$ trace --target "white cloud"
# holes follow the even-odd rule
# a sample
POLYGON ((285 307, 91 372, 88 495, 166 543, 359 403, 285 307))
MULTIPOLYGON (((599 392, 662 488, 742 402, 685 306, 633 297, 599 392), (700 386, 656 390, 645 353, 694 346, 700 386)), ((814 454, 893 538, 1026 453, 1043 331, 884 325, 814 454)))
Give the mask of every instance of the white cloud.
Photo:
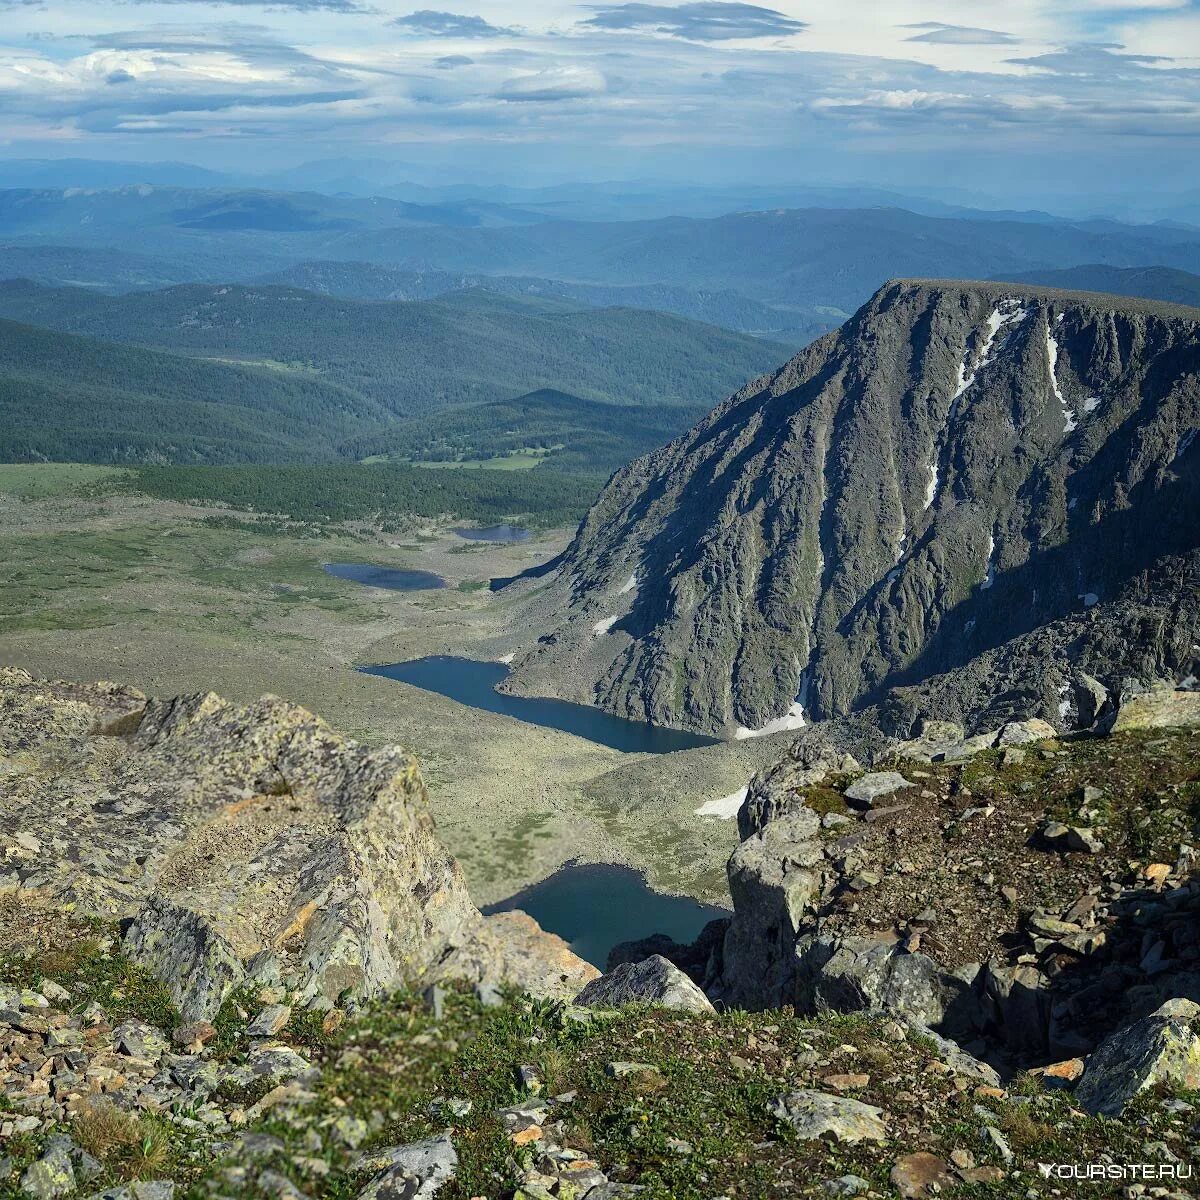
POLYGON ((512 77, 504 82, 494 94, 497 99, 513 102, 549 102, 584 98, 601 94, 606 90, 605 75, 593 68, 568 66, 564 67, 551 67, 538 71, 512 77))

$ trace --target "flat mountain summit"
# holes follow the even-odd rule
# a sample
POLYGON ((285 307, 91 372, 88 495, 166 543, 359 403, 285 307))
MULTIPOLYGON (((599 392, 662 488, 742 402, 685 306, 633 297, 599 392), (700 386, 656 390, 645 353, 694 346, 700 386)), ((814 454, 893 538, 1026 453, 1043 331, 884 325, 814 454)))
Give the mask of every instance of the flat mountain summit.
POLYGON ((1118 690, 1125 675, 1179 679, 1200 671, 1198 431, 1200 427, 1200 320, 1195 309, 1142 300, 1005 283, 897 279, 884 285, 841 329, 812 343, 775 373, 752 381, 681 437, 614 474, 552 575, 529 585, 524 611, 531 642, 515 658, 510 688, 602 705, 627 717, 739 737, 849 714, 906 687, 920 692, 905 711, 977 723, 1006 708, 1038 713, 1062 727, 1078 719, 1082 673, 1118 690))

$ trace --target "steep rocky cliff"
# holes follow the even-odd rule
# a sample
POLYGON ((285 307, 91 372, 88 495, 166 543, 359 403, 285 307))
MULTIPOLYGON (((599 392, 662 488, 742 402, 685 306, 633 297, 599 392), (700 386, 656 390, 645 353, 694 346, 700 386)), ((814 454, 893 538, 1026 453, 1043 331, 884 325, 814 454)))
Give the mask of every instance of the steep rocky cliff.
POLYGON ((1197 670, 1196 548, 1200 545, 1200 315, 1196 310, 1120 298, 1001 284, 903 280, 887 284, 842 329, 813 343, 775 374, 750 383, 687 434, 614 475, 551 577, 521 587, 530 642, 516 657, 509 688, 602 705, 622 715, 727 735, 778 729, 844 714, 881 700, 892 689, 943 677, 930 711, 974 723, 1002 693, 1023 692, 1022 709, 1064 724, 1074 720, 1077 669, 1108 671, 1102 682, 1117 688, 1123 673, 1178 679, 1197 670))
POLYGON ((8 848, 0 876, 0 892, 104 920, 123 921, 125 952, 165 980, 185 1018, 212 1018, 235 987, 282 984, 303 1003, 328 1008, 344 997, 364 998, 443 978, 513 983, 535 994, 572 996, 597 972, 522 913, 483 918, 470 900, 460 868, 437 838, 418 765, 399 747, 367 748, 335 733, 309 712, 272 696, 241 707, 208 692, 161 701, 113 684, 50 683, 16 670, 0 670, 0 837, 8 848))

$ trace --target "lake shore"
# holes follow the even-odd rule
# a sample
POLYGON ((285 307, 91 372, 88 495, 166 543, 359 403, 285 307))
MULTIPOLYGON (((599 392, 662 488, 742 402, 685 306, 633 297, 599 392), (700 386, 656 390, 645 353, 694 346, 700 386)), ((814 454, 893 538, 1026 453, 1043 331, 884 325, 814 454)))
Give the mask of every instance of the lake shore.
POLYGON ((91 679, 117 677, 159 696, 210 689, 243 701, 270 691, 311 708, 336 728, 370 743, 394 742, 412 750, 420 760, 442 837, 463 864, 476 903, 498 902, 547 877, 568 861, 626 863, 644 872, 655 889, 725 904, 724 861, 737 841, 733 821, 698 817, 694 809, 743 787, 750 774, 778 754, 779 745, 729 743, 668 755, 625 754, 561 731, 470 708, 434 693, 362 672, 357 667, 442 654, 497 660, 513 649, 505 595, 487 591, 487 579, 516 573, 558 555, 572 531, 556 530, 517 544, 473 541, 425 524, 399 536, 364 528, 337 529, 319 537, 302 525, 280 529, 248 514, 124 495, 53 494, 30 498, 0 492, 0 551, 14 574, 0 613, 0 661, 48 677, 91 679), (448 581, 445 589, 393 592, 333 578, 322 567, 334 560, 431 571, 448 581))

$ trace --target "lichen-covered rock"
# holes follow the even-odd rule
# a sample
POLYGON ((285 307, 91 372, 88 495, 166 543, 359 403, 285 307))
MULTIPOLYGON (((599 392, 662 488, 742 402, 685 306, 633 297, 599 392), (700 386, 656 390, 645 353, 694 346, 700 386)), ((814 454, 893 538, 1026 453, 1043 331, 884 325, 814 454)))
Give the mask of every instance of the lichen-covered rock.
POLYGON ((1077 1103, 1090 1113, 1111 1116, 1119 1116, 1128 1103, 1144 1090, 1160 1083, 1191 1089, 1200 1088, 1200 1038, 1193 1027, 1200 1015, 1200 1005, 1184 998, 1167 1002, 1152 1014, 1118 1031, 1105 1040, 1087 1061, 1085 1071, 1075 1093, 1077 1103))
POLYGON ((812 1140, 828 1135, 838 1142, 855 1143, 865 1141, 884 1142, 888 1134, 882 1110, 853 1099, 810 1090, 798 1090, 777 1098, 768 1106, 774 1116, 790 1125, 801 1140, 812 1140))
POLYGON ((4 744, 23 753, 26 769, 9 781, 0 810, 0 834, 24 846, 0 882, 96 917, 131 918, 124 948, 165 980, 187 1019, 212 1018, 229 991, 243 982, 283 983, 299 1002, 328 1007, 344 995, 364 997, 453 973, 471 980, 510 979, 533 993, 569 997, 598 972, 526 918, 483 919, 471 901, 460 868, 438 840, 417 763, 399 747, 371 749, 338 735, 308 711, 273 696, 239 706, 208 692, 161 701, 109 685, 51 684, 11 670, 0 675, 4 744))
POLYGON ((909 788, 913 785, 902 775, 894 771, 870 772, 862 775, 844 789, 844 794, 847 799, 863 805, 871 806, 880 798, 889 797, 899 791, 909 788))
POLYGON ((20 1177, 21 1191, 35 1200, 56 1200, 75 1191, 77 1183, 72 1160, 70 1143, 66 1138, 58 1137, 51 1141, 41 1156, 27 1167, 20 1177))
POLYGON ((1114 732, 1142 729, 1187 726, 1200 726, 1200 691, 1159 687, 1122 701, 1112 726, 1114 732))
POLYGON ((833 741, 821 726, 803 729, 782 759, 772 767, 756 775, 749 783, 746 797, 737 814, 740 839, 745 840, 771 822, 789 814, 797 805, 796 797, 800 789, 822 781, 829 775, 861 771, 860 763, 844 748, 833 741))
POLYGON ((410 1144, 373 1151, 361 1157, 355 1165, 356 1170, 376 1172, 370 1182, 358 1195, 359 1200, 430 1200, 457 1174, 458 1158, 450 1137, 442 1135, 410 1144))
POLYGON ((640 962, 622 964, 587 985, 576 998, 576 1004, 589 1007, 617 1007, 627 1004, 647 1004, 696 1013, 710 1013, 715 1010, 702 990, 686 975, 664 957, 654 955, 640 962))
POLYGON ((922 1026, 939 1027, 952 1037, 972 1037, 981 1021, 981 1011, 972 980, 962 978, 921 953, 907 953, 896 945, 861 937, 833 938, 809 935, 797 941, 795 1001, 800 1010, 820 1013, 883 1010, 922 1026))

